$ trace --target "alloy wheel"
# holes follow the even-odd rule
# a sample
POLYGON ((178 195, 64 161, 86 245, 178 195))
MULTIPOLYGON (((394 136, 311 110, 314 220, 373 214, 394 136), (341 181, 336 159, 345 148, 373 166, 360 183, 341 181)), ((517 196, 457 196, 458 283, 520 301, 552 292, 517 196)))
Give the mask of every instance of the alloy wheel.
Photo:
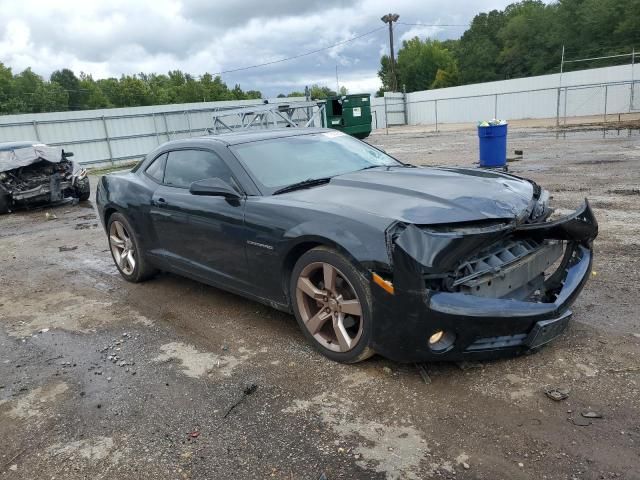
POLYGON ((315 262, 309 264, 301 271, 296 284, 296 298, 299 311, 304 324, 308 331, 321 345, 330 350, 338 352, 347 352, 356 346, 363 332, 363 323, 362 308, 354 288, 342 272, 332 265, 324 262, 315 262))
POLYGON ((111 224, 109 234, 109 243, 115 261, 122 272, 126 275, 132 275, 136 266, 136 254, 135 247, 130 234, 124 225, 121 221, 114 220, 111 224))

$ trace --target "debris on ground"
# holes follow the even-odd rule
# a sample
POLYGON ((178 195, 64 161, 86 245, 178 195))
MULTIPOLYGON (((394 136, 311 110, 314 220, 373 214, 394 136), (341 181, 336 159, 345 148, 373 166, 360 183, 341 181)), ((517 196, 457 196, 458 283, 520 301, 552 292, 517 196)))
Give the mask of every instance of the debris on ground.
POLYGON ((589 426, 592 424, 590 420, 588 418, 584 418, 580 416, 576 416, 569 419, 571 423, 577 426, 589 426))
POLYGON ((631 366, 627 368, 615 369, 608 369, 607 372, 612 373, 627 373, 636 372, 640 371, 640 366, 631 366))
POLYGON ((194 430, 188 434, 191 438, 195 438, 199 437, 199 436, 201 432, 197 430, 194 430))
POLYGON ((46 220, 56 220, 57 218, 57 216, 56 215, 49 212, 46 212, 45 215, 46 220))
POLYGON ((61 246, 57 248, 59 248, 59 252, 64 252, 73 251, 77 249, 79 247, 75 246, 61 246))
POLYGON ((258 386, 255 384, 250 384, 244 388, 243 393, 239 400, 237 401, 232 405, 230 407, 227 411, 223 416, 223 418, 227 418, 227 417, 237 406, 243 402, 246 397, 252 394, 257 390, 258 386))
POLYGON ((432 384, 431 379, 424 364, 420 363, 416 363, 415 365, 421 377, 425 384, 432 384))
POLYGON ((546 396, 555 401, 560 401, 564 400, 569 397, 570 389, 567 387, 555 387, 551 388, 547 388, 544 392, 546 396))
POLYGON ((484 367, 483 366, 481 362, 461 361, 460 362, 456 362, 456 364, 460 370, 464 371, 472 369, 480 368, 484 367))
POLYGON ((582 417, 587 418, 603 418, 602 414, 598 412, 592 411, 585 411, 581 413, 582 417))

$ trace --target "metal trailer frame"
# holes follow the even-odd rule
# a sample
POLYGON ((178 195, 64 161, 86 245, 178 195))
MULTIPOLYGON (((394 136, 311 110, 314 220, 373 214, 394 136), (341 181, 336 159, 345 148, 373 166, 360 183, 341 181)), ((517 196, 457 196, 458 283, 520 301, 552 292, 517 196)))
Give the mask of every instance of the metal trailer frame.
POLYGON ((284 127, 299 128, 306 128, 314 125, 317 118, 323 128, 326 124, 326 101, 307 101, 288 104, 267 104, 226 109, 222 109, 213 113, 213 126, 207 129, 208 134, 215 135, 227 131, 231 132, 247 130, 254 128, 279 128, 284 123, 284 127))

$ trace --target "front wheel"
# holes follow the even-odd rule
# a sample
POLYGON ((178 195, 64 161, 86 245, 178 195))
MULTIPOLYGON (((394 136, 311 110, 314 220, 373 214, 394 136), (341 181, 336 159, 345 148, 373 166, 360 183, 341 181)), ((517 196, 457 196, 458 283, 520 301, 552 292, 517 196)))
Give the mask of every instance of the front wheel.
POLYGON ((85 177, 77 182, 75 189, 75 197, 79 199, 79 201, 85 201, 89 200, 90 196, 90 182, 88 177, 85 177))
POLYGON ((324 247, 317 247, 303 254, 295 265, 292 273, 290 288, 294 313, 299 325, 307 339, 324 355, 332 360, 347 363, 354 363, 367 359, 375 353, 369 346, 372 334, 372 317, 370 288, 366 278, 342 255, 334 250, 324 247))

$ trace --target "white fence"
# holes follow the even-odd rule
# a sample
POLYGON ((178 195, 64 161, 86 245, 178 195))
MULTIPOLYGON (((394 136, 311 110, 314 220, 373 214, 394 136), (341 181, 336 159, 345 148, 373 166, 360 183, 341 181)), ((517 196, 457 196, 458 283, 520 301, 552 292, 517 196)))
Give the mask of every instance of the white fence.
POLYGON ((382 128, 393 125, 405 124, 404 120, 406 111, 406 125, 421 125, 474 122, 485 119, 498 118, 510 120, 556 118, 561 124, 566 117, 574 117, 623 113, 640 111, 640 72, 635 72, 632 64, 612 67, 584 70, 566 73, 492 82, 409 93, 405 97, 398 93, 385 93, 385 97, 372 99, 373 128, 382 128))
MULTIPOLYGON (((99 164, 141 158, 157 146, 170 140, 205 134, 207 129, 213 126, 212 113, 225 108, 263 104, 260 100, 210 102, 96 110, 0 116, 0 142, 26 140, 35 140, 52 145, 60 146, 75 153, 74 159, 84 164, 99 164)), ((268 103, 281 104, 289 104, 306 100, 297 98, 270 99, 268 103)))
MULTIPOLYGON (((377 129, 392 125, 435 125, 437 131, 438 124, 474 122, 484 119, 499 118, 510 120, 522 119, 555 118, 561 123, 568 117, 614 114, 640 111, 640 80, 635 80, 633 65, 626 65, 565 73, 501 81, 409 93, 386 93, 384 98, 372 98, 372 128, 377 129)), ((74 152, 78 161, 87 164, 98 164, 140 158, 158 145, 169 140, 204 134, 213 125, 212 113, 224 108, 263 104, 256 100, 245 100, 82 111, 0 116, 0 141, 34 140, 63 147, 74 152)), ((306 100, 303 98, 270 99, 269 103, 289 104, 306 100)))

